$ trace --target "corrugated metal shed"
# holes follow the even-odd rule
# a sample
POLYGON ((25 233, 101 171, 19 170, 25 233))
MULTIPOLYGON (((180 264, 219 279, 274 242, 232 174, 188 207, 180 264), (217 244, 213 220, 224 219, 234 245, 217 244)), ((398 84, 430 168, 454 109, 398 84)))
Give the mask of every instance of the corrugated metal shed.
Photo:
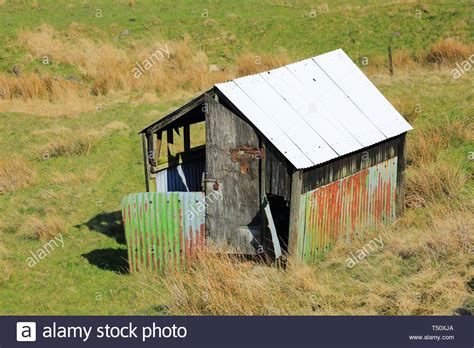
POLYGON ((266 72, 244 77, 228 82, 216 85, 217 89, 257 127, 297 169, 308 168, 383 141, 413 129, 345 53, 342 49, 331 52, 266 72))

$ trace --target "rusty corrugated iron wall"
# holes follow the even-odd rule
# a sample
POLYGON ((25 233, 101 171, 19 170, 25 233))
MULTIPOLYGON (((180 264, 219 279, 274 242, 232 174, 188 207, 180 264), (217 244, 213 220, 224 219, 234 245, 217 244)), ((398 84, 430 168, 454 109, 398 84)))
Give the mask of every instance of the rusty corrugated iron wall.
POLYGON ((338 238, 344 238, 348 241, 358 238, 363 238, 365 231, 375 227, 379 224, 389 222, 395 218, 396 200, 397 166, 397 156, 381 163, 306 193, 302 196, 300 211, 300 225, 298 229, 298 240, 297 249, 299 258, 308 262, 313 261, 325 255, 338 238))
POLYGON ((203 192, 146 192, 130 194, 123 199, 121 207, 128 252, 130 272, 135 272, 147 269, 151 270, 164 269, 170 267, 183 267, 190 263, 195 256, 198 250, 204 246, 205 230, 205 196, 203 192))

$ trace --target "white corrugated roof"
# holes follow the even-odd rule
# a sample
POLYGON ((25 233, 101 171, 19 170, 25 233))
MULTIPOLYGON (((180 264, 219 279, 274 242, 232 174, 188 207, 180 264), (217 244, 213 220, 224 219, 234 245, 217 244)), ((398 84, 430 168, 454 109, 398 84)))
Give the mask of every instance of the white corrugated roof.
POLYGON ((331 52, 269 71, 236 79, 216 86, 276 147, 298 169, 307 168, 364 148, 412 129, 410 125, 395 109, 345 53, 341 48, 331 52))

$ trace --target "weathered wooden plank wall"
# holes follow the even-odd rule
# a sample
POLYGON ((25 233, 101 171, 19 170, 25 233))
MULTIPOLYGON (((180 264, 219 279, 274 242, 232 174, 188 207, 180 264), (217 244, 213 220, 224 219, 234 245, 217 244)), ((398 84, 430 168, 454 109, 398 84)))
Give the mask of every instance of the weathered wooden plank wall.
POLYGON ((245 157, 241 160, 234 160, 232 154, 236 149, 245 147, 259 150, 259 139, 252 127, 229 110, 215 101, 212 97, 206 96, 205 101, 207 107, 206 120, 206 196, 209 200, 206 210, 206 238, 221 249, 229 248, 233 251, 245 254, 255 254, 256 250, 261 243, 260 237, 261 222, 259 184, 259 158, 245 157))
POLYGON ((265 140, 264 142, 265 146, 264 161, 265 159, 265 193, 283 197, 289 201, 291 196, 291 176, 294 168, 284 156, 269 142, 265 140))

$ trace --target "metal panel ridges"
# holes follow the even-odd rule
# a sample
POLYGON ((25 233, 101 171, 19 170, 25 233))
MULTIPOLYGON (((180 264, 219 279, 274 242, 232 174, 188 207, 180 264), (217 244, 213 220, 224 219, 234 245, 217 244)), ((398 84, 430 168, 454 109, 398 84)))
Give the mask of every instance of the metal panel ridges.
POLYGON ((311 167, 378 143, 413 129, 408 123, 377 89, 344 51, 339 49, 328 53, 258 74, 238 78, 228 82, 216 84, 216 88, 256 127, 260 130, 285 157, 298 169, 311 167))
POLYGON ((395 218, 397 167, 397 156, 377 165, 370 167, 355 174, 303 194, 301 207, 302 211, 301 216, 303 220, 298 230, 298 249, 299 258, 308 262, 314 261, 324 256, 339 238, 343 238, 349 241, 359 238, 364 238, 365 231, 375 228, 378 224, 392 222, 395 218))
POLYGON ((130 272, 135 272, 143 270, 161 270, 173 267, 182 268, 190 264, 199 249, 203 247, 205 234, 205 196, 203 192, 147 192, 130 194, 122 200, 121 207, 126 239, 130 272))

